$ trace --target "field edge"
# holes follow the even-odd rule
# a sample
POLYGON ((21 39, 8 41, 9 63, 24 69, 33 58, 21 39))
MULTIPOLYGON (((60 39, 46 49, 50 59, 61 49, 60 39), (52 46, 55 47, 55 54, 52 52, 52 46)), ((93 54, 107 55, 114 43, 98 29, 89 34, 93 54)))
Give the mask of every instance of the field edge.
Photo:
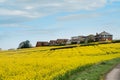
POLYGON ((108 60, 94 64, 90 64, 80 67, 79 67, 75 69, 65 73, 64 75, 60 75, 54 78, 53 80, 105 80, 105 78, 106 74, 112 70, 116 65, 120 63, 120 56, 119 58, 115 58, 110 60, 108 60))

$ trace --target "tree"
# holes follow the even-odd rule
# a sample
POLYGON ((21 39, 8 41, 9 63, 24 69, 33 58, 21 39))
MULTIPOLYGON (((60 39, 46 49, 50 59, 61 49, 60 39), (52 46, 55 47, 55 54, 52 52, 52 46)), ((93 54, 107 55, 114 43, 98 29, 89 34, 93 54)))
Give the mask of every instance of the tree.
POLYGON ((22 42, 21 42, 18 47, 18 49, 27 48, 32 48, 32 45, 31 45, 29 40, 27 40, 22 42))

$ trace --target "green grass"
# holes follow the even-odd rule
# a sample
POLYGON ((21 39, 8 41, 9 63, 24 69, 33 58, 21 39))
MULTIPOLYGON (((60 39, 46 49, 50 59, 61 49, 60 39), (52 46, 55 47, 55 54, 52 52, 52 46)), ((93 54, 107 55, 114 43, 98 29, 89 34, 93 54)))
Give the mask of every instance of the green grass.
POLYGON ((92 65, 89 65, 89 67, 84 67, 84 69, 80 70, 82 69, 77 70, 79 69, 74 70, 71 72, 69 72, 73 74, 69 74, 69 73, 64 76, 63 77, 65 78, 56 79, 59 80, 104 80, 104 77, 106 74, 107 73, 112 69, 113 69, 113 67, 120 63, 120 58, 115 58, 117 59, 111 59, 113 60, 106 61, 92 65))

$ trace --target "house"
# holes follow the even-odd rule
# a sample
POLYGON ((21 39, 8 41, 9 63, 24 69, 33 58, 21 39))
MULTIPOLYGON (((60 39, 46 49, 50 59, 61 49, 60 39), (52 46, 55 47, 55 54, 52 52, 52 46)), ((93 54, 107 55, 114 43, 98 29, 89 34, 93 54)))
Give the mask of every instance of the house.
POLYGON ((50 45, 52 46, 57 45, 57 41, 55 40, 50 40, 49 42, 49 46, 50 45))
POLYGON ((75 37, 71 37, 71 44, 75 44, 80 43, 80 41, 78 37, 79 36, 73 36, 75 37))
POLYGON ((71 43, 74 44, 79 44, 80 42, 84 42, 86 38, 86 36, 73 36, 75 37, 71 37, 71 43))
POLYGON ((86 40, 88 40, 88 42, 95 42, 95 37, 96 39, 95 35, 91 34, 89 35, 88 35, 86 40))
POLYGON ((66 45, 70 45, 71 44, 71 40, 68 40, 66 43, 66 45))
POLYGON ((57 39, 56 41, 57 45, 65 45, 67 43, 68 39, 57 39))
POLYGON ((87 36, 78 36, 78 37, 80 41, 80 42, 84 42, 86 40, 87 36))
POLYGON ((40 41, 36 43, 36 47, 44 46, 48 46, 49 44, 49 43, 44 41, 40 41))
POLYGON ((100 34, 96 33, 95 40, 98 41, 112 41, 113 37, 113 35, 107 32, 103 31, 104 32, 98 33, 100 34))

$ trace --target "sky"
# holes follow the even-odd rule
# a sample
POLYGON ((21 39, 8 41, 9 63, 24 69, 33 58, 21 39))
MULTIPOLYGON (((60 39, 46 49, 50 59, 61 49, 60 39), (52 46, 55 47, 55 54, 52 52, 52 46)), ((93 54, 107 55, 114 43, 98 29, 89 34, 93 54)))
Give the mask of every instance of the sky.
POLYGON ((94 34, 99 33, 103 31, 113 34, 113 38, 116 39, 120 39, 120 0, 0 0, 0 48, 4 49, 17 48, 20 42, 27 40, 29 40, 33 46, 35 46, 37 41, 45 41, 54 40, 58 38, 65 38, 69 39, 73 36, 78 36, 82 35, 86 36, 90 34, 94 34))

